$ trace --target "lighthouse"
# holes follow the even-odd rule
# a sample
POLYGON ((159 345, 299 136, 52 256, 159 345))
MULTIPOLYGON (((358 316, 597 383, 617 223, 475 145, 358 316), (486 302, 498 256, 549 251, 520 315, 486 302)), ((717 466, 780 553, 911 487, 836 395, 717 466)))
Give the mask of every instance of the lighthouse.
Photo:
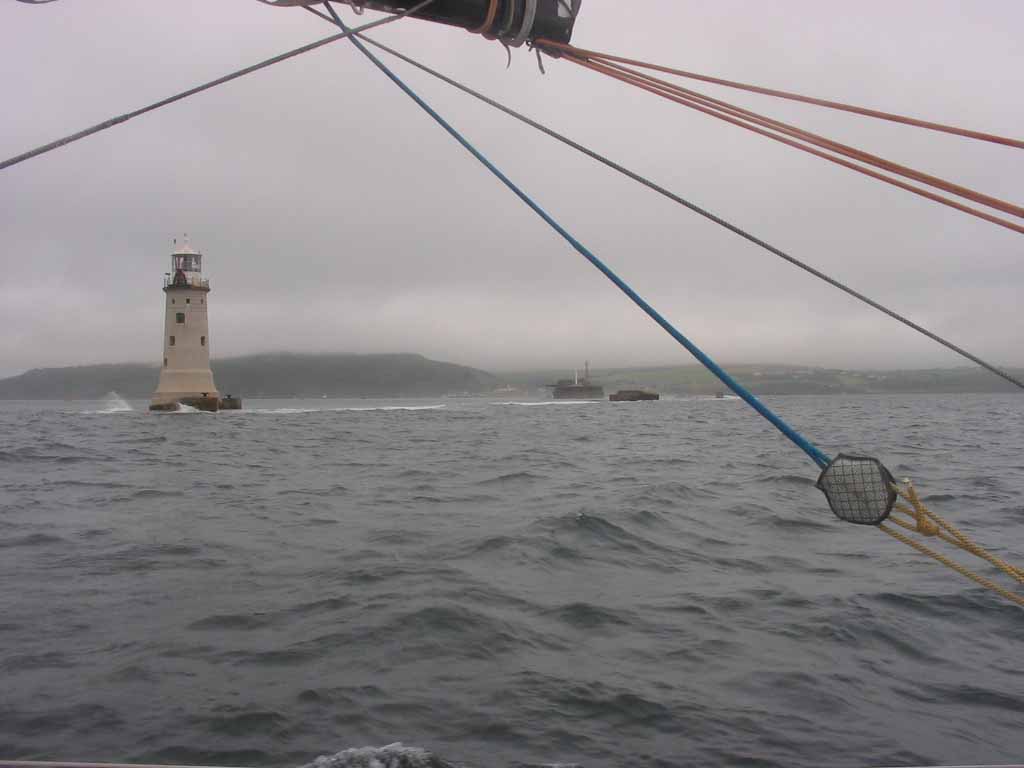
POLYGON ((171 257, 171 271, 165 274, 163 290, 165 297, 165 315, 162 364, 157 388, 151 400, 150 410, 177 410, 179 403, 202 410, 215 411, 221 408, 236 408, 241 406, 237 398, 228 397, 222 400, 215 384, 210 366, 210 338, 208 317, 209 281, 202 276, 202 255, 186 242, 179 244, 175 240, 175 247, 171 257))

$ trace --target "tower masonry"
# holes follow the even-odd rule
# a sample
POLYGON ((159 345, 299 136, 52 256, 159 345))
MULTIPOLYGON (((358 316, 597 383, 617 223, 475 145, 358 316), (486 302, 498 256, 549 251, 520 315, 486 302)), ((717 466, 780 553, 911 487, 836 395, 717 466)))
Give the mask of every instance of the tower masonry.
POLYGON ((186 243, 176 244, 171 260, 171 271, 165 275, 163 290, 165 294, 165 315, 162 363, 158 385, 151 401, 150 410, 178 410, 180 404, 204 410, 240 407, 240 399, 229 396, 222 399, 215 385, 210 365, 210 340, 208 310, 210 290, 209 281, 202 276, 202 255, 186 243))

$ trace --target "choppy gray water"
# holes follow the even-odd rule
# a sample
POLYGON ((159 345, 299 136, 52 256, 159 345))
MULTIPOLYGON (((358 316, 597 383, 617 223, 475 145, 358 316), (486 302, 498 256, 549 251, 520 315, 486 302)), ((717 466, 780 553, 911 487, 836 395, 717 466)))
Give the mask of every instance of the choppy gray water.
MULTIPOLYGON (((660 402, 516 405, 477 400, 443 400, 379 409, 368 401, 252 401, 239 413, 158 415, 91 404, 0 403, 0 758, 292 765, 347 748, 401 742, 430 750, 446 763, 476 767, 577 763, 585 766, 770 765, 791 766, 1006 762, 1024 758, 1024 612, 873 530, 836 522, 814 485, 815 466, 738 400, 691 399, 660 402)), ((875 452, 899 475, 911 475, 933 506, 1010 559, 1024 554, 1024 399, 1009 396, 794 397, 773 399, 774 407, 827 451, 875 452)))

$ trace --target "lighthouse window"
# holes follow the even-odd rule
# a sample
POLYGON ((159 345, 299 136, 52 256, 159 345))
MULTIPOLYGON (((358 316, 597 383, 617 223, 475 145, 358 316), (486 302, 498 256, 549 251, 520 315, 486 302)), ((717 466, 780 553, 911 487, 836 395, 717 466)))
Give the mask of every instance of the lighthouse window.
POLYGON ((176 300, 172 298, 172 305, 176 303, 176 300))
POLYGON ((205 346, 206 344, 206 338, 205 336, 201 336, 201 346, 205 346))
POLYGON ((175 346, 175 336, 171 335, 169 338, 169 346, 175 346))
POLYGON ((190 304, 190 298, 186 298, 185 301, 186 304, 190 304))
POLYGON ((168 363, 168 358, 166 357, 163 358, 163 363, 164 367, 167 367, 168 363))
POLYGON ((179 324, 184 324, 185 320, 185 314, 181 312, 177 313, 176 314, 176 322, 179 324))

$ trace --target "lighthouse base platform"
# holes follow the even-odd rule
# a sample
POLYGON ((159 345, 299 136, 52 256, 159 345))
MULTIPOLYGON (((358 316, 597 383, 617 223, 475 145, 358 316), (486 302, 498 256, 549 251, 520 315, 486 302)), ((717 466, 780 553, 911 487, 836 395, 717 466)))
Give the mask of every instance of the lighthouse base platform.
POLYGON ((152 403, 149 407, 149 411, 164 412, 172 412, 180 410, 180 405, 187 406, 202 411, 215 412, 221 410, 240 410, 242 406, 242 398, 230 395, 222 398, 215 396, 186 396, 166 402, 152 403))

